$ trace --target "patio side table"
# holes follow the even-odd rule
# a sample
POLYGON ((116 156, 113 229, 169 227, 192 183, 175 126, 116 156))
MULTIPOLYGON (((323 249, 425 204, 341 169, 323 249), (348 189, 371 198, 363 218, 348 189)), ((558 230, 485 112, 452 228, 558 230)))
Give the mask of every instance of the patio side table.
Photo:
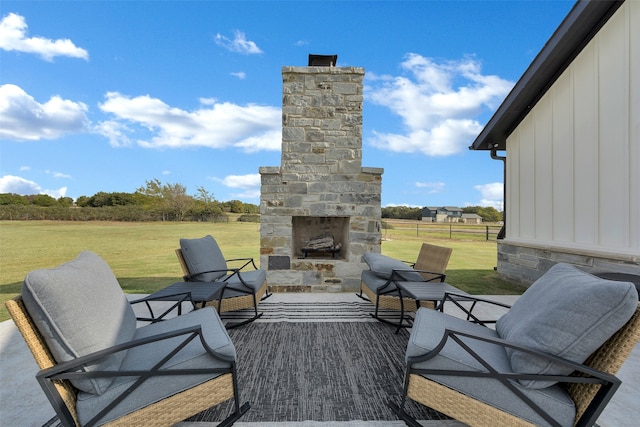
POLYGON ((192 303, 194 309, 206 307, 206 303, 220 298, 222 292, 226 285, 224 282, 176 282, 154 293, 133 302, 144 302, 147 306, 151 315, 151 319, 144 319, 154 321, 153 319, 157 319, 149 303, 155 301, 174 301, 178 302, 158 317, 163 318, 166 314, 175 308, 178 310, 178 315, 182 315, 182 302, 188 302, 192 303))
MULTIPOLYGON (((401 309, 400 320, 398 325, 397 332, 403 327, 403 322, 405 319, 403 297, 408 297, 415 300, 416 304, 416 309, 420 307, 420 301, 430 301, 434 302, 436 311, 444 298, 445 293, 454 293, 462 295, 470 295, 465 292, 445 282, 421 282, 403 281, 396 283, 400 296, 400 303, 401 309)), ((406 318, 410 322, 411 318, 406 318)))

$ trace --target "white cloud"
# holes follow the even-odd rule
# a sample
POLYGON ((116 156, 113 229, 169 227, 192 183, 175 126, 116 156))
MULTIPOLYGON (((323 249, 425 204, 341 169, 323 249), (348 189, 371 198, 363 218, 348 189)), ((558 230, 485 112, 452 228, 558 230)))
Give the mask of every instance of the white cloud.
POLYGON ((259 198, 260 194, 261 178, 260 174, 249 174, 245 175, 228 175, 222 179, 214 178, 213 179, 221 183, 225 186, 234 189, 239 189, 243 191, 231 194, 231 197, 242 200, 251 198, 252 199, 259 198))
POLYGON ((59 56, 73 57, 88 60, 89 56, 87 50, 77 47, 70 39, 58 39, 54 40, 41 37, 27 37, 27 25, 24 17, 14 13, 10 13, 0 20, 0 48, 9 51, 14 51, 35 54, 47 61, 52 61, 54 57, 59 56))
POLYGON ((244 72, 233 72, 229 74, 231 75, 238 78, 238 79, 242 80, 246 79, 246 73, 244 72))
POLYGON ((378 147, 392 151, 412 153, 419 152, 431 156, 445 156, 459 153, 468 146, 483 127, 476 118, 483 110, 495 108, 512 87, 513 83, 496 76, 486 76, 481 74, 480 63, 472 58, 465 58, 461 60, 437 62, 417 54, 409 54, 401 67, 408 75, 394 76, 380 76, 372 74, 367 77, 370 87, 366 87, 365 93, 371 102, 388 108, 401 118, 406 131, 402 134, 374 132, 374 136, 370 143, 378 147))
POLYGON ((25 141, 26 140, 55 139, 65 134, 81 132, 87 129, 89 121, 86 115, 87 106, 83 103, 63 99, 59 96, 52 96, 46 103, 40 103, 18 86, 11 84, 0 85, 0 115, 2 119, 0 123, 0 138, 25 141))
POLYGON ((52 197, 57 199, 61 197, 65 197, 67 193, 67 187, 62 187, 56 190, 52 190, 46 189, 41 192, 52 197))
POLYGON ((243 32, 235 30, 234 33, 234 38, 230 39, 218 33, 215 37, 216 44, 230 51, 239 53, 244 54, 259 54, 263 51, 257 46, 255 42, 246 39, 246 36, 243 32))
POLYGON ((371 143, 376 146, 385 149, 396 152, 405 152, 412 153, 419 152, 431 156, 446 156, 456 154, 469 145, 469 139, 475 136, 482 130, 482 126, 477 122, 470 120, 462 120, 446 119, 430 128, 424 129, 413 129, 406 135, 388 133, 386 134, 373 131, 375 138, 371 143))
POLYGON ((242 149, 247 153, 252 153, 265 150, 272 151, 277 151, 281 149, 281 129, 279 126, 278 128, 259 135, 248 137, 236 144, 236 147, 242 149))
POLYGON ((127 147, 132 145, 132 142, 126 133, 133 131, 125 125, 127 124, 113 120, 109 120, 97 124, 94 129, 95 132, 107 138, 112 147, 127 147))
POLYGON ((0 178, 0 193, 10 193, 22 195, 47 194, 57 199, 66 195, 67 187, 62 187, 56 190, 44 190, 35 182, 21 177, 10 175, 6 175, 0 178))
POLYGON ((427 189, 427 193, 429 194, 433 194, 440 193, 444 190, 445 186, 445 182, 417 182, 415 183, 416 187, 421 188, 427 189))
POLYGON ((203 105, 211 106, 216 104, 217 102, 216 98, 201 98, 200 97, 199 102, 203 105))
POLYGON ((226 186, 232 188, 253 188, 261 186, 261 179, 260 174, 248 174, 246 175, 230 175, 222 179, 222 183, 226 186))
POLYGON ((474 189, 478 190, 481 194, 480 206, 490 206, 495 208, 499 211, 503 211, 503 183, 498 182, 492 183, 474 186, 474 189))
POLYGON ((260 196, 260 190, 259 188, 257 189, 248 189, 242 192, 236 193, 232 193, 231 196, 232 198, 240 200, 253 199, 258 199, 260 196))
POLYGON ((72 177, 71 175, 59 172, 53 172, 51 173, 54 178, 69 179, 73 178, 72 177))
POLYGON ((10 175, 6 175, 0 178, 0 193, 11 193, 23 195, 40 194, 41 188, 38 184, 34 182, 17 176, 10 175))
POLYGON ((22 171, 28 171, 32 168, 28 166, 20 166, 19 170, 22 171))
POLYGON ((281 145, 281 108, 251 104, 243 106, 230 103, 204 102, 200 100, 202 107, 191 112, 169 106, 159 99, 146 95, 132 98, 115 92, 106 93, 106 101, 99 106, 102 111, 112 114, 116 117, 108 122, 101 123, 99 129, 104 128, 108 130, 118 129, 118 133, 105 132, 105 136, 110 139, 112 145, 125 145, 136 137, 128 135, 144 134, 145 138, 137 137, 137 144, 146 148, 170 148, 199 147, 220 148, 235 147, 247 152, 253 152, 265 150, 279 150, 281 145), (150 132, 152 138, 146 138, 150 132))

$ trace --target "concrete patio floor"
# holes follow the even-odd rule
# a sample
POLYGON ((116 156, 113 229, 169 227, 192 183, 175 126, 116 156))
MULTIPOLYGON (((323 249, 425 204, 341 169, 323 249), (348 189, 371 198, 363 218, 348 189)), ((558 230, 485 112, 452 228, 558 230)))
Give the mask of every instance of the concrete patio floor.
MULTIPOLYGON (((54 412, 35 379, 38 368, 25 343, 12 321, 0 322, 0 426, 40 427, 54 416, 54 412)), ((636 427, 640 418, 640 346, 636 345, 630 358, 626 361, 618 375, 624 382, 598 421, 600 427, 636 427)), ((355 422, 247 423, 239 422, 234 425, 241 427, 362 427, 366 426, 377 427, 387 426, 391 427, 402 426, 403 422, 355 422)), ((322 302, 354 298, 353 293, 346 294, 274 294, 275 298, 295 302, 301 299, 322 302)), ((431 421, 423 424, 427 426, 453 427, 463 425, 453 421, 431 421)), ((518 297, 510 296, 489 296, 488 299, 496 300, 511 304, 518 297)), ((207 427, 213 423, 179 423, 180 427, 207 427)))

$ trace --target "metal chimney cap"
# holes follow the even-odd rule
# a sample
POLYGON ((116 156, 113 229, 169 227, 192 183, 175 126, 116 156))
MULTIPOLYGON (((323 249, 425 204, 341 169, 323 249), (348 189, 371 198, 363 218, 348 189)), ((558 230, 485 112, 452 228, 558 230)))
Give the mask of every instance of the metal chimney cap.
POLYGON ((323 55, 309 54, 308 62, 308 66, 329 66, 331 67, 336 66, 337 60, 338 55, 323 55))

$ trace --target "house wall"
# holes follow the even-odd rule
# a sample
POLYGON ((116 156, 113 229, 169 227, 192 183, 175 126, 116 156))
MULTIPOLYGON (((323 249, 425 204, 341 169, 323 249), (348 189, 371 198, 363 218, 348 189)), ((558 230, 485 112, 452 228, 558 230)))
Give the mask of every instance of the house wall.
POLYGON ((556 262, 568 260, 589 270, 613 269, 640 274, 640 1, 626 1, 578 56, 507 139, 507 229, 505 240, 499 244, 498 271, 505 278, 529 284, 556 262))

